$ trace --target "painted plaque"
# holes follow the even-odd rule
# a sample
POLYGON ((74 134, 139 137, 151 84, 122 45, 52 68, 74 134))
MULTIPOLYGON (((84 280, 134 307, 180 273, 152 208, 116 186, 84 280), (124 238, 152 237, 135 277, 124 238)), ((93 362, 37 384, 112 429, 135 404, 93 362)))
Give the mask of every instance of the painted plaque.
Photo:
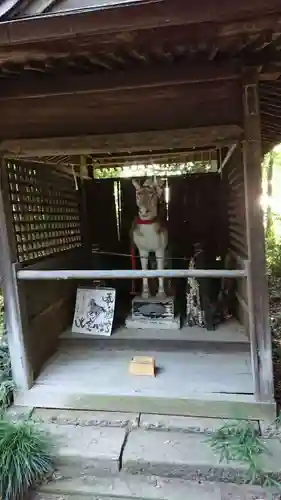
POLYGON ((116 294, 116 290, 112 288, 78 288, 77 290, 75 311, 72 328, 72 333, 82 333, 90 335, 97 335, 110 336, 112 332, 112 328, 114 316, 116 294))

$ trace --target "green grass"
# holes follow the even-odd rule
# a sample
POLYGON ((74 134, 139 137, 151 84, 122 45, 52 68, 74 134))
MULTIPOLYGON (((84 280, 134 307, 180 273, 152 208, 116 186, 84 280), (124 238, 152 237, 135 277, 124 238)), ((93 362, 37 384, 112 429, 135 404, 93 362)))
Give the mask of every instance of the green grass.
POLYGON ((1 500, 11 500, 20 499, 25 495, 29 488, 33 486, 53 470, 51 454, 50 442, 46 436, 39 430, 35 423, 30 420, 25 420, 13 422, 2 416, 0 420, 0 496, 1 500))
MULTIPOLYGON (((266 445, 266 441, 261 438, 258 431, 253 423, 249 421, 245 422, 238 422, 232 425, 226 424, 219 429, 207 440, 215 453, 220 456, 220 461, 228 463, 235 461, 246 464, 247 470, 248 482, 252 484, 260 484, 265 487, 276 487, 281 490, 281 484, 272 477, 263 471, 261 464, 261 456, 270 453, 266 445)), ((277 428, 280 426, 280 416, 273 425, 277 428)))
POLYGON ((8 346, 6 341, 3 337, 0 341, 0 410, 8 408, 12 402, 13 398, 14 382, 13 384, 10 358, 8 346))
POLYGON ((35 423, 27 419, 16 422, 10 421, 4 413, 13 401, 13 396, 14 384, 12 378, 12 374, 9 350, 5 333, 4 307, 2 294, 0 292, 0 496, 1 500, 20 500, 27 492, 29 488, 35 485, 53 470, 51 454, 50 442, 46 435, 40 431, 35 423))
POLYGON ((3 298, 0 292, 0 411, 9 407, 13 400, 13 396, 14 384, 12 379, 12 375, 10 359, 9 351, 6 337, 5 332, 4 307, 3 298))

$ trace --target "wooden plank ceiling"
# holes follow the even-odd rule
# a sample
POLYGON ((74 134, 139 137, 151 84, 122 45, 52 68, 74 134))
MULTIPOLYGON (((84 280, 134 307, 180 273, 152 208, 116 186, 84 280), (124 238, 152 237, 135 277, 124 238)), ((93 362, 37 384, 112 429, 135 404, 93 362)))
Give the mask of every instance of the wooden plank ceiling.
MULTIPOLYGON (((59 1, 35 0, 30 2, 6 0, 0 3, 0 90, 1 111, 0 135, 3 140, 29 139, 43 137, 79 136, 93 134, 136 133, 142 131, 153 131, 242 124, 241 82, 240 78, 242 66, 258 66, 260 70, 260 89, 263 145, 265 151, 281 140, 281 0, 255 0, 255 7, 250 0, 231 2, 223 0, 199 0, 193 3, 180 0, 143 1, 117 8, 91 10, 100 6, 88 1, 63 0, 59 1), (78 7, 86 12, 60 16, 78 7)), ((163 154, 169 149, 170 145, 166 144, 163 154)), ((205 147, 215 146, 206 142, 205 147)))

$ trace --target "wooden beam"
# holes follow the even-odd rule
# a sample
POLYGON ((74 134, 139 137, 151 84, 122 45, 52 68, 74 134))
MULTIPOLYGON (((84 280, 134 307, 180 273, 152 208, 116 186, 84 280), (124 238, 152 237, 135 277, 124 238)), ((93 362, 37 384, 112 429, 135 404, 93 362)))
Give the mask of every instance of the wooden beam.
POLYGON ((179 26, 187 26, 199 23, 218 23, 217 28, 221 27, 224 33, 228 35, 240 33, 254 32, 273 28, 280 18, 280 0, 255 0, 255 4, 250 0, 236 0, 236 2, 225 2, 225 0, 217 0, 214 6, 207 0, 200 0, 196 2, 186 2, 186 0, 156 0, 152 1, 142 1, 124 6, 116 6, 105 9, 100 9, 84 12, 61 13, 54 16, 42 16, 10 22, 0 22, 0 46, 8 45, 65 38, 77 38, 80 34, 88 35, 117 32, 126 34, 130 31, 152 29, 156 27, 179 26))
POLYGON ((17 276, 19 280, 36 280, 79 279, 91 280, 108 279, 131 279, 156 278, 160 277, 167 278, 185 278, 189 277, 198 278, 220 278, 224 277, 233 278, 245 278, 246 274, 246 270, 235 270, 192 269, 175 269, 153 270, 98 270, 52 270, 48 271, 42 270, 30 270, 26 268, 18 271, 17 276))
POLYGON ((278 80, 281 74, 281 69, 280 65, 274 64, 270 64, 272 65, 265 66, 265 67, 261 69, 260 74, 260 78, 259 76, 260 81, 264 82, 265 81, 274 81, 278 80))
POLYGON ((260 201, 262 190, 262 184, 261 163, 262 159, 260 115, 258 90, 259 86, 259 77, 258 72, 248 68, 244 73, 243 99, 244 113, 244 126, 245 138, 243 152, 245 195, 247 244, 249 261, 248 266, 248 296, 251 344, 258 350, 258 374, 259 396, 262 401, 273 401, 274 397, 273 388, 271 333, 269 323, 268 293, 266 272, 263 215, 260 201))
MULTIPOLYGON (((197 155, 193 153, 183 152, 185 153, 174 154, 176 153, 165 154, 161 154, 157 155, 150 153, 140 156, 129 155, 125 157, 104 157, 98 160, 93 159, 93 169, 100 169, 114 167, 121 167, 130 165, 135 164, 167 164, 171 163, 175 164, 179 164, 191 161, 194 162, 216 160, 215 156, 208 155, 208 151, 204 156, 199 153, 197 155)), ((212 150, 216 152, 216 150, 212 150)))
POLYGON ((267 31, 280 32, 281 23, 280 8, 276 9, 276 14, 271 13, 266 15, 253 15, 252 19, 242 18, 241 17, 239 21, 235 21, 222 24, 218 31, 218 35, 223 38, 224 37, 233 37, 241 35, 252 35, 261 33, 267 31))
MULTIPOLYGON (((86 155, 87 161, 87 173, 84 178, 87 179, 93 179, 93 169, 124 166, 128 164, 137 163, 141 164, 150 162, 153 163, 182 163, 188 161, 217 160, 217 149, 202 148, 194 150, 176 150, 173 152, 162 151, 156 152, 147 152, 131 154, 124 152, 120 154, 112 155, 86 155)), ((63 156, 48 157, 28 157, 20 158, 22 162, 30 162, 41 165, 47 166, 52 165, 60 168, 60 170, 66 173, 70 174, 70 167, 76 166, 75 174, 78 178, 80 175, 80 156, 63 156)), ((14 154, 12 158, 6 157, 7 161, 15 161, 18 159, 14 154)))
POLYGON ((242 133, 242 129, 237 125, 223 125, 212 127, 200 127, 196 128, 158 131, 153 131, 138 133, 129 133, 109 135, 93 135, 77 137, 61 137, 36 139, 8 140, 0 143, 0 151, 8 157, 13 157, 22 158, 32 156, 54 156, 63 154, 72 156, 73 155, 113 152, 159 150, 170 148, 184 148, 189 149, 198 147, 213 146, 219 146, 225 144, 232 144, 236 140, 241 139, 242 133))
POLYGON ((221 172, 222 170, 228 162, 232 156, 234 152, 237 147, 237 142, 233 144, 230 146, 226 155, 220 167, 219 171, 221 172))
POLYGON ((185 149, 177 149, 171 150, 166 148, 163 150, 144 152, 136 151, 132 152, 124 151, 120 153, 109 154, 95 154, 92 158, 92 162, 98 166, 100 163, 105 165, 114 163, 116 164, 126 162, 138 162, 140 163, 145 160, 149 160, 154 161, 155 157, 158 160, 162 159, 168 161, 175 158, 179 159, 183 157, 185 158, 190 157, 192 161, 199 160, 203 157, 201 156, 207 157, 213 155, 214 159, 217 151, 216 148, 202 148, 194 150, 194 149, 189 150, 185 149))
MULTIPOLYGON (((98 94, 103 93, 162 87, 213 82, 223 82, 229 80, 238 80, 241 75, 240 64, 238 60, 234 62, 224 63, 216 63, 211 61, 188 65, 186 61, 171 65, 163 62, 152 68, 148 66, 139 68, 130 69, 126 71, 115 71, 108 75, 103 72, 98 74, 86 74, 82 75, 72 74, 71 77, 45 74, 39 77, 25 76, 17 80, 12 79, 7 86, 7 81, 0 81, 0 101, 17 100, 83 94, 98 94)), ((281 72, 280 67, 272 66, 260 67, 260 80, 265 81, 277 80, 281 72)))
POLYGON ((110 411, 174 415, 179 415, 198 418, 198 416, 203 417, 225 419, 229 419, 233 420, 234 415, 237 420, 243 419, 259 421, 263 422, 265 428, 271 424, 276 417, 276 405, 272 403, 263 403, 255 401, 254 397, 245 395, 219 394, 215 393, 210 396, 203 393, 199 397, 192 399, 192 394, 183 398, 143 396, 138 393, 130 395, 112 395, 92 393, 85 393, 81 397, 81 391, 75 392, 74 387, 72 392, 66 392, 63 387, 57 387, 55 391, 49 388, 44 388, 38 384, 33 391, 23 392, 16 393, 15 405, 24 406, 46 408, 81 410, 96 411, 110 411))
POLYGON ((173 65, 165 64, 158 65, 152 68, 148 67, 126 71, 117 71, 109 75, 104 73, 66 76, 46 75, 39 78, 24 78, 10 81, 8 86, 6 82, 0 82, 0 100, 3 101, 13 99, 27 99, 78 94, 91 94, 111 92, 179 85, 186 84, 194 84, 202 82, 221 81, 239 78, 240 74, 239 68, 233 64, 217 64, 213 62, 205 62, 204 64, 188 65, 185 60, 183 63, 173 65))

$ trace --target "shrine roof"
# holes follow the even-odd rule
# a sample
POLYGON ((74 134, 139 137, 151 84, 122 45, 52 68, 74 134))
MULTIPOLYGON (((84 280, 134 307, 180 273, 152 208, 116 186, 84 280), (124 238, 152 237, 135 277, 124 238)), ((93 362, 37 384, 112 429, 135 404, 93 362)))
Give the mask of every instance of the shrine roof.
POLYGON ((123 1, 101 0, 95 2, 88 0, 5 0, 0 3, 0 95, 2 110, 7 116, 0 126, 1 138, 16 138, 29 131, 31 137, 61 134, 64 129, 66 135, 91 133, 135 132, 137 125, 145 130, 161 128, 166 119, 168 128, 176 128, 227 123, 241 124, 241 110, 237 103, 239 90, 238 71, 245 66, 258 66, 260 70, 260 99, 264 151, 281 140, 281 0, 238 0, 231 2, 224 0, 141 0, 123 1), (238 72, 233 76, 211 79, 209 69, 213 64, 214 70, 230 63, 238 72), (194 76, 192 85, 182 78, 184 71, 193 74, 200 65, 203 71, 199 70, 198 82, 194 76), (141 86, 137 81, 138 76, 145 81, 141 86), (177 122, 172 118, 170 108, 177 117, 177 122), (87 123, 91 124, 91 130, 85 130, 87 123), (159 85, 160 75, 165 83, 159 85), (88 90, 92 81, 93 92, 88 90), (209 76, 203 77, 205 69, 209 76), (58 91, 54 90, 57 81, 58 91), (221 115, 218 122, 218 109, 221 115))

